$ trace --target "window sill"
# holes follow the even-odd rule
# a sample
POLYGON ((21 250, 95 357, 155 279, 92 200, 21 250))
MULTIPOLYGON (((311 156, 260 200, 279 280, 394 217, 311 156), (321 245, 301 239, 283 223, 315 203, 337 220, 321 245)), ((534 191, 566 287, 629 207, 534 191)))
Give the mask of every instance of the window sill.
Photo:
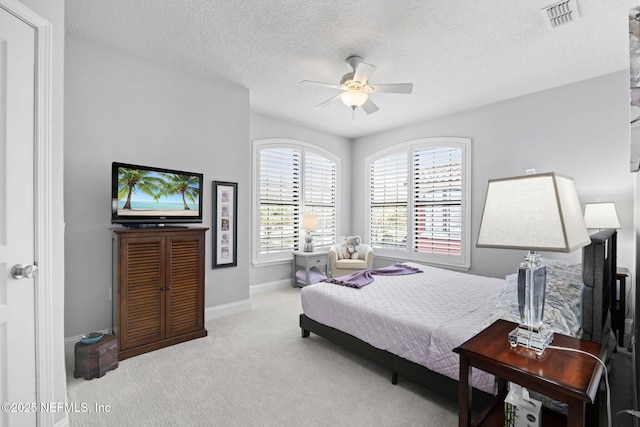
POLYGON ((291 256, 290 258, 285 258, 281 259, 265 261, 254 261, 252 262, 252 266, 256 268, 267 267, 278 265, 291 264, 292 260, 291 256))
POLYGON ((470 270, 470 266, 464 265, 441 263, 439 263, 422 259, 411 259, 404 257, 386 255, 382 255, 376 254, 374 249, 374 265, 377 259, 387 260, 393 262, 408 262, 420 264, 429 266, 433 267, 450 269, 460 271, 466 271, 470 270))

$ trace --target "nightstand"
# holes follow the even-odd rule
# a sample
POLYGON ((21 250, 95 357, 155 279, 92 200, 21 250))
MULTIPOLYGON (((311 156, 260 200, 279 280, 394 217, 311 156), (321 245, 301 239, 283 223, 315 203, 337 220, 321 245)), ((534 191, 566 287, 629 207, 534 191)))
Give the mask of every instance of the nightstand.
POLYGON ((328 253, 326 252, 313 252, 293 251, 293 265, 292 286, 298 286, 302 287, 311 284, 310 270, 312 267, 323 268, 325 276, 327 275, 328 253), (296 275, 299 267, 303 267, 305 272, 305 280, 301 283, 296 275))
MULTIPOLYGON (((460 375, 458 396, 459 410, 459 426, 471 426, 471 386, 470 382, 472 368, 477 368, 496 376, 498 383, 498 393, 474 422, 473 426, 502 426, 504 422, 504 399, 507 393, 507 383, 512 382, 520 385, 554 399, 568 404, 568 417, 543 408, 541 426, 559 426, 582 427, 586 420, 588 426, 597 426, 599 422, 599 385, 603 368, 596 360, 589 356, 571 351, 547 348, 539 358, 534 352, 521 346, 511 347, 507 339, 508 334, 518 325, 500 319, 466 342, 453 350, 460 355, 460 375)), ((601 349, 600 344, 555 333, 552 345, 585 351, 597 357, 601 349)))
POLYGON ((612 302, 612 327, 618 339, 618 344, 620 347, 624 347, 625 324, 626 318, 626 285, 627 277, 631 278, 630 271, 626 268, 618 266, 616 274, 617 281, 619 282, 619 289, 618 291, 619 295, 614 295, 612 302))

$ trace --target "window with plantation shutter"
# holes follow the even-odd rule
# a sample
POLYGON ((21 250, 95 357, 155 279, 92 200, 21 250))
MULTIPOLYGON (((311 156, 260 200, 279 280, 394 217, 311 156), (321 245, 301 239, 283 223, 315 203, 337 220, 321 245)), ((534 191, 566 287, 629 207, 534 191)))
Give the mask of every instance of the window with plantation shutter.
POLYGON ((336 163, 327 158, 315 153, 307 151, 305 152, 304 173, 304 209, 305 213, 313 214, 317 216, 318 222, 318 227, 313 233, 313 242, 315 247, 327 247, 336 242, 337 227, 336 226, 336 163))
POLYGON ((259 250, 261 254, 280 253, 284 251, 290 251, 297 243, 297 235, 300 210, 301 188, 301 153, 299 149, 282 147, 280 148, 266 148, 260 151, 259 173, 260 177, 259 186, 259 250))
POLYGON ((368 224, 369 238, 377 254, 412 260, 465 268, 470 266, 469 224, 470 220, 469 194, 470 186, 470 140, 463 138, 428 138, 399 145, 367 159, 369 173, 370 191, 368 224))
POLYGON ((315 214, 318 219, 318 229, 311 231, 315 248, 327 247, 336 242, 337 226, 337 160, 327 153, 306 143, 289 140, 256 140, 254 165, 257 172, 254 187, 254 199, 258 215, 254 218, 255 247, 253 260, 258 263, 273 261, 290 260, 291 252, 300 249, 304 243, 304 230, 300 229, 301 214, 315 214))
POLYGON ((413 152, 413 242, 413 251, 421 253, 461 256, 462 228, 462 149, 457 147, 447 147, 437 146, 417 149, 413 152))
POLYGON ((371 163, 370 168, 370 244, 374 247, 396 249, 406 248, 407 240, 407 183, 408 179, 407 172, 407 152, 398 152, 386 156, 371 163))

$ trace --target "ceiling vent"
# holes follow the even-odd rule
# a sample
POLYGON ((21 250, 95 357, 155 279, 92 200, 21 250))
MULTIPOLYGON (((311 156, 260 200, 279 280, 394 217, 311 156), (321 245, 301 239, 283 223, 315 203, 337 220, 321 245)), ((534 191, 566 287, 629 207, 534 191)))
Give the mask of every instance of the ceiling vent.
POLYGON ((549 25, 553 28, 566 24, 579 18, 576 0, 563 0, 552 5, 545 7, 542 11, 549 25))

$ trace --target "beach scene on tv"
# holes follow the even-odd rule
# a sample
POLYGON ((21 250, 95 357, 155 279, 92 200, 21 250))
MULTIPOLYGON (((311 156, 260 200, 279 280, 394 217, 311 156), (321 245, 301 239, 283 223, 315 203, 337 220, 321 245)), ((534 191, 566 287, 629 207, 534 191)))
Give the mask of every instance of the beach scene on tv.
POLYGON ((197 217, 199 213, 200 181, 198 176, 160 172, 143 169, 118 168, 118 204, 117 215, 122 216, 130 215, 135 216, 192 216, 197 217))

